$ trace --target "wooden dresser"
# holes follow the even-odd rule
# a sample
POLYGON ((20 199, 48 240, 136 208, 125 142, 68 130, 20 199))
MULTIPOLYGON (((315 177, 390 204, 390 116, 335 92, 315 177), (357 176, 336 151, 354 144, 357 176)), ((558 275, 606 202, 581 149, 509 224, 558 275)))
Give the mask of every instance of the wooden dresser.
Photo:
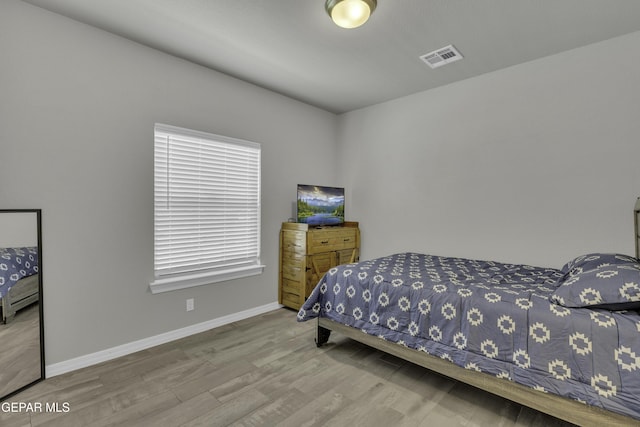
POLYGON ((346 222, 341 226, 316 227, 301 223, 291 223, 287 222, 283 224, 280 232, 279 271, 279 303, 291 308, 298 310, 322 277, 331 268, 341 264, 357 262, 359 258, 360 242, 360 234, 357 222, 346 222))

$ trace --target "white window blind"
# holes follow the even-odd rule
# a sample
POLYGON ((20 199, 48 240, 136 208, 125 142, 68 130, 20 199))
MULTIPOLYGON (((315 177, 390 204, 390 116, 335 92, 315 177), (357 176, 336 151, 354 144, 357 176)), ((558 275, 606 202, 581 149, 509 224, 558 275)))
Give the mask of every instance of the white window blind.
POLYGON ((166 125, 155 124, 154 163, 154 260, 155 280, 151 285, 152 293, 203 284, 261 273, 263 267, 260 262, 260 163, 261 155, 260 144, 166 125))

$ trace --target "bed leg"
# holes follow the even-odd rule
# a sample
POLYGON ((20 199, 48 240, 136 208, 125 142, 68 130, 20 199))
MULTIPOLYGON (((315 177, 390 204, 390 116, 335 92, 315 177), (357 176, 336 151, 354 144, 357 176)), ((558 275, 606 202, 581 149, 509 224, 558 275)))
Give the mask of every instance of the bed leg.
POLYGON ((15 312, 6 312, 8 313, 3 313, 2 318, 0 323, 8 324, 9 323, 13 320, 15 316, 15 312))
POLYGON ((322 327, 318 325, 317 327, 316 336, 315 340, 317 347, 320 347, 328 342, 331 332, 331 330, 322 327))

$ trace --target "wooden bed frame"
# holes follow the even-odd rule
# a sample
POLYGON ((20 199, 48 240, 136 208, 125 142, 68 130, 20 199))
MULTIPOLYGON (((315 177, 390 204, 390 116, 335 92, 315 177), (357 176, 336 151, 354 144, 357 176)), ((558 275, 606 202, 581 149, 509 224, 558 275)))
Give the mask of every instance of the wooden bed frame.
POLYGON ((341 324, 329 319, 318 317, 318 323, 315 341, 318 347, 325 344, 328 340, 332 330, 364 344, 446 376, 558 418, 579 425, 608 426, 640 426, 640 420, 635 419, 553 394, 541 392, 525 386, 481 372, 469 370, 429 354, 402 346, 365 333, 360 330, 341 324))
POLYGON ((10 289, 5 297, 1 298, 2 322, 6 324, 12 321, 17 311, 39 300, 39 274, 34 274, 34 275, 26 277, 20 280, 10 289))

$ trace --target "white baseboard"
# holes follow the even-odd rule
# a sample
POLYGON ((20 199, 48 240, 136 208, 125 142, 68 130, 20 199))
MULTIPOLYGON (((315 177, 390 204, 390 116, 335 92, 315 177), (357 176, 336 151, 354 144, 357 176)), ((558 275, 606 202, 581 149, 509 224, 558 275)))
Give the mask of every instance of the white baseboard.
POLYGON ((82 356, 61 362, 45 366, 46 378, 52 377, 107 361, 139 351, 169 342, 218 327, 234 322, 245 319, 284 307, 276 302, 275 302, 268 304, 253 308, 219 318, 186 327, 161 334, 82 356))

